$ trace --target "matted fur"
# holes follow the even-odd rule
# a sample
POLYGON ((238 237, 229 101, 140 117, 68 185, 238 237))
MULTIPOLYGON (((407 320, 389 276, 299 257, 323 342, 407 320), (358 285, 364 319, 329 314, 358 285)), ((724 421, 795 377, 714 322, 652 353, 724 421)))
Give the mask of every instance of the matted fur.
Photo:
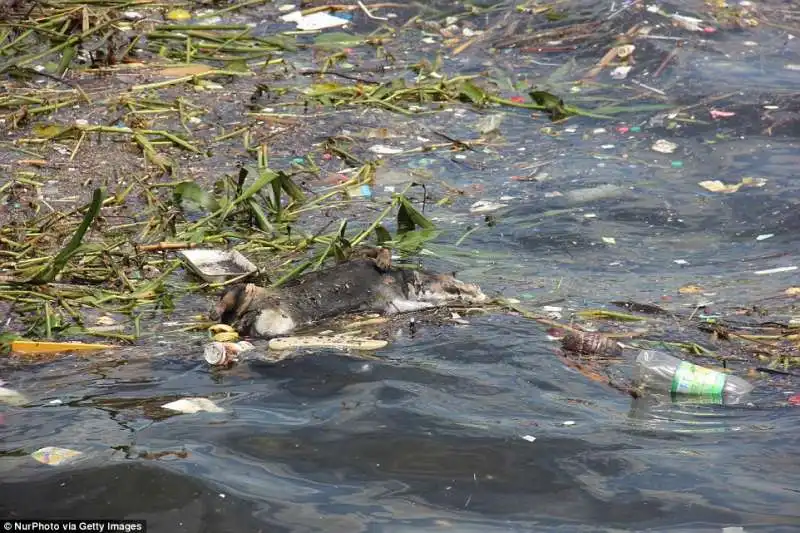
POLYGON ((291 333, 296 328, 313 324, 319 321, 348 313, 371 312, 394 314, 443 306, 449 303, 476 304, 484 303, 489 300, 477 285, 463 282, 451 275, 384 267, 369 260, 352 260, 326 269, 306 274, 278 289, 265 288, 249 283, 230 286, 222 292, 212 313, 212 319, 232 325, 243 335, 269 337, 291 333))

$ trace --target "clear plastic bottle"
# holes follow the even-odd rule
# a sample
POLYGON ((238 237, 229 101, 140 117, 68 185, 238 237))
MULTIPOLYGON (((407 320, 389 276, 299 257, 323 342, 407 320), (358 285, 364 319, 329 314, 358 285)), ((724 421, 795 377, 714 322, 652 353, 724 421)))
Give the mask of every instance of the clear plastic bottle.
POLYGON ((658 390, 676 395, 683 394, 700 396, 716 400, 720 403, 733 404, 739 403, 754 387, 742 378, 699 366, 659 351, 641 350, 637 356, 634 368, 634 380, 636 385, 653 390, 658 390))

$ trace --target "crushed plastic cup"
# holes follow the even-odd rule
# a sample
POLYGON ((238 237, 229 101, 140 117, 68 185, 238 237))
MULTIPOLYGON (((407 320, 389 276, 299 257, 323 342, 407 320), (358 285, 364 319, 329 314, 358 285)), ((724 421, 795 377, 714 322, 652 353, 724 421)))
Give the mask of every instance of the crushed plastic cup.
POLYGON ((207 363, 214 366, 224 366, 239 360, 239 355, 244 352, 255 348, 252 344, 246 341, 241 341, 237 342, 213 342, 206 345, 204 349, 204 358, 207 363))

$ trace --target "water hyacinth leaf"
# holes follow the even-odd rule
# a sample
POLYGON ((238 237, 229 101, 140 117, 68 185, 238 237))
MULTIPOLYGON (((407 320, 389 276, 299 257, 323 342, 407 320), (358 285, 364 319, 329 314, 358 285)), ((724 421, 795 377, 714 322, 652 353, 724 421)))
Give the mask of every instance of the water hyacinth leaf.
POLYGON ((404 232, 394 243, 395 247, 399 250, 411 253, 417 252, 423 245, 439 236, 442 232, 441 230, 431 229, 423 229, 423 230, 404 232))
POLYGON ((268 204, 275 213, 276 220, 280 221, 282 216, 281 189, 281 180, 279 176, 277 179, 272 180, 271 184, 272 194, 268 200, 268 204))
POLYGON ((304 194, 301 188, 295 184, 293 180, 289 176, 282 172, 280 174, 280 185, 285 192, 295 201, 299 203, 303 203, 306 199, 304 194))
POLYGON ((267 215, 256 201, 251 199, 247 202, 250 209, 251 215, 254 220, 257 227, 263 231, 272 232, 274 228, 269 221, 267 215))
POLYGON ((65 137, 68 133, 72 133, 75 128, 72 126, 68 126, 56 124, 37 124, 33 126, 33 133, 38 137, 46 139, 54 139, 60 137, 65 137))
POLYGON ((572 114, 566 110, 562 99, 546 91, 531 91, 529 94, 534 102, 543 108, 553 121, 560 120, 572 114))
POLYGON ((259 38, 258 41, 266 45, 269 45, 275 48, 286 51, 296 51, 297 47, 293 38, 293 37, 282 35, 271 35, 259 38))
POLYGON ((250 72, 250 69, 245 59, 236 59, 228 62, 226 66, 226 70, 237 72, 250 72))
POLYGON ((342 246, 338 241, 334 241, 331 247, 333 254, 337 261, 344 261, 347 259, 349 250, 347 246, 342 246))
MULTIPOLYGON (((8 353, 11 349, 11 343, 15 340, 20 339, 19 335, 12 333, 6 332, 4 333, 0 333, 0 355, 4 355, 8 353)), ((0 326, 2 326, 1 322, 0 326)))
POLYGON ((172 163, 167 157, 160 154, 149 140, 141 133, 135 133, 133 137, 135 142, 140 146, 147 159, 152 163, 164 170, 172 168, 172 163))
POLYGON ((416 226, 405 208, 406 207, 402 204, 398 207, 397 220, 397 234, 401 235, 408 232, 414 231, 416 226))
POLYGON ((415 230, 417 226, 426 229, 434 229, 435 225, 431 222, 423 215, 413 207, 407 198, 401 196, 399 200, 399 205, 397 217, 398 235, 415 230))
POLYGON ((461 84, 459 95, 463 101, 465 99, 470 101, 477 106, 483 106, 487 100, 487 95, 485 91, 473 83, 468 79, 461 84))
POLYGON ((660 111, 673 108, 675 106, 671 104, 639 104, 637 105, 624 106, 620 105, 605 105, 592 110, 593 112, 599 115, 611 115, 623 113, 632 113, 647 112, 660 111))
POLYGON ((271 183, 281 175, 269 169, 259 169, 258 176, 255 181, 236 198, 231 204, 237 204, 246 201, 259 192, 267 185, 271 183))
POLYGON ((312 97, 319 97, 342 90, 349 90, 348 88, 336 83, 316 83, 301 91, 306 95, 312 97))
POLYGON ((570 79, 576 67, 576 62, 574 56, 567 61, 552 72, 547 79, 547 83, 552 85, 553 84, 564 82, 570 79))
POLYGON ((339 48, 346 48, 361 45, 367 40, 364 36, 354 35, 344 32, 332 32, 322 34, 317 37, 314 42, 314 46, 322 48, 334 49, 339 48))
POLYGON ((90 203, 82 221, 69 242, 56 256, 51 263, 38 272, 30 282, 36 284, 40 284, 52 282, 65 266, 67 262, 79 249, 84 236, 90 226, 99 213, 105 196, 104 191, 98 188, 94 191, 91 203, 90 203))
POLYGON ((192 63, 190 64, 178 65, 167 67, 155 72, 155 75, 166 77, 179 77, 205 74, 215 69, 211 66, 200 63, 192 63))
POLYGON ((392 240, 390 232, 382 225, 378 225, 375 229, 375 232, 377 243, 381 245, 392 240))
POLYGON ((177 185, 174 189, 173 196, 175 204, 186 210, 195 211, 202 210, 206 212, 212 212, 218 210, 220 206, 217 200, 207 191, 201 188, 196 182, 186 181, 177 185))
POLYGON ((65 73, 76 54, 76 45, 66 47, 63 51, 61 60, 55 71, 55 74, 60 77, 65 73))

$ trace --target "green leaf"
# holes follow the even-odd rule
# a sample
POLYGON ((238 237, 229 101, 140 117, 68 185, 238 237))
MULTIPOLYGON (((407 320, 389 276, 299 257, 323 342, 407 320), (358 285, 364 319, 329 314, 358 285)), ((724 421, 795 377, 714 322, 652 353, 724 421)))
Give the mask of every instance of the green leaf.
POLYGON ((639 104, 629 106, 609 105, 603 106, 592 110, 593 113, 607 115, 626 113, 634 113, 659 111, 674 108, 674 104, 639 104))
POLYGON ((249 208, 257 226, 263 231, 270 232, 274 229, 270 223, 266 215, 261 207, 255 200, 251 199, 248 203, 249 208))
POLYGON ((313 45, 317 47, 333 49, 340 48, 346 48, 360 45, 366 41, 365 37, 351 34, 344 32, 321 33, 315 40, 313 45))
POLYGON ((240 203, 250 198, 257 193, 263 188, 274 180, 279 177, 279 174, 269 169, 261 169, 257 178, 248 188, 243 191, 241 195, 234 199, 233 203, 236 204, 240 203))
POLYGON ((21 336, 10 332, 0 333, 0 355, 4 355, 10 352, 11 344, 14 340, 21 339, 21 336))
POLYGON ((271 183, 277 178, 279 177, 279 174, 269 169, 257 169, 258 176, 254 182, 249 186, 243 192, 227 205, 220 218, 220 223, 224 221, 234 208, 241 203, 245 202, 260 191, 267 185, 271 183))
POLYGON ((401 203, 398 209, 397 220, 397 232, 398 236, 408 232, 414 231, 416 226, 415 225, 404 205, 401 203))
POLYGON ((410 253, 418 251, 423 245, 439 236, 442 232, 441 230, 431 229, 424 229, 417 231, 412 231, 402 234, 394 243, 394 247, 399 250, 410 253))
POLYGON ((72 61, 76 54, 76 46, 72 45, 65 48, 62 53, 62 57, 60 62, 56 69, 55 74, 60 77, 65 73, 72 61))
POLYGON ((381 245, 387 242, 392 240, 390 232, 382 225, 378 225, 375 229, 376 239, 378 244, 381 245))
POLYGON ((304 194, 301 188, 295 184, 293 180, 288 176, 282 172, 280 174, 280 182, 281 186, 286 193, 294 200, 299 203, 304 203, 306 199, 304 194))
POLYGON ((173 193, 173 198, 175 203, 184 209, 194 211, 202 210, 206 212, 213 212, 219 209, 219 202, 207 191, 200 187, 197 183, 190 181, 184 181, 175 186, 173 193))
POLYGON ((560 120, 572 114, 566 110, 562 99, 546 91, 531 91, 529 94, 536 104, 542 107, 546 113, 550 116, 551 120, 560 120))
POLYGON ((258 41, 286 51, 296 51, 297 47, 293 38, 293 37, 282 35, 269 35, 258 39, 258 41))
POLYGON ((552 8, 545 13, 545 18, 549 21, 556 22, 554 21, 559 21, 564 19, 568 16, 566 12, 556 10, 552 8))
POLYGON ((473 83, 468 79, 461 84, 459 95, 463 100, 466 99, 478 106, 484 105, 487 99, 487 95, 485 91, 473 83))
POLYGON ((403 196, 399 200, 399 205, 397 218, 398 230, 398 235, 408 232, 413 231, 418 227, 425 229, 434 229, 435 225, 431 222, 423 215, 413 207, 407 198, 403 196))
POLYGON ((247 63, 245 59, 236 59, 232 61, 229 61, 226 65, 226 70, 237 72, 250 72, 250 68, 247 63))
POLYGON ((66 126, 55 124, 37 124, 32 127, 34 134, 38 137, 48 139, 54 139, 58 137, 65 137, 70 133, 77 133, 77 129, 72 126, 66 126))
POLYGON ((96 217, 99 213, 105 196, 103 189, 98 188, 94 191, 91 203, 90 203, 82 221, 69 242, 56 256, 49 265, 47 265, 34 276, 30 281, 31 283, 40 284, 52 282, 64 267, 69 259, 77 252, 80 247, 83 237, 96 217))
POLYGON ((345 261, 347 258, 349 249, 341 245, 336 241, 332 246, 333 256, 339 261, 345 261))

